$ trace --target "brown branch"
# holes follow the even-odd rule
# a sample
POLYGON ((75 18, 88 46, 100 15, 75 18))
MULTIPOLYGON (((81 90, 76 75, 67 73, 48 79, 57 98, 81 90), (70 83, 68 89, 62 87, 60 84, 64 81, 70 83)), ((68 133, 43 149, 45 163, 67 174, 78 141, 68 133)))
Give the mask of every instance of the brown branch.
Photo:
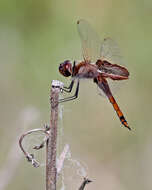
POLYGON ((50 123, 50 134, 46 144, 46 190, 56 190, 56 180, 57 176, 56 159, 56 152, 57 134, 57 130, 58 112, 58 102, 60 90, 62 89, 63 85, 61 82, 53 80, 52 83, 50 95, 51 110, 50 123))

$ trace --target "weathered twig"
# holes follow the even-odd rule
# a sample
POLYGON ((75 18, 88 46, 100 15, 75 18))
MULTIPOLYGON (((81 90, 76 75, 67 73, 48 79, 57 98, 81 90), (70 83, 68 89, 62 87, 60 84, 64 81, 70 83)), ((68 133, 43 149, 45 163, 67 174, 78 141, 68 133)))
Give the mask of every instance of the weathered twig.
POLYGON ((53 80, 52 83, 50 98, 51 107, 50 130, 49 137, 47 141, 46 148, 46 190, 56 190, 56 179, 57 175, 56 160, 56 152, 57 134, 57 130, 58 112, 58 103, 60 90, 63 88, 63 83, 56 81, 53 80))
MULTIPOLYGON (((48 137, 48 136, 49 135, 45 136, 41 144, 34 146, 33 149, 38 150, 42 148, 43 148, 47 141, 48 137)), ((44 126, 46 132, 49 133, 49 127, 46 123, 44 126)))
MULTIPOLYGON (((45 143, 46 145, 46 190, 56 190, 57 173, 59 175, 63 167, 66 156, 69 151, 69 147, 68 143, 64 148, 58 160, 58 162, 56 162, 56 157, 57 157, 56 153, 57 135, 57 129, 58 113, 58 109, 59 95, 60 91, 62 92, 63 87, 63 83, 58 81, 52 81, 51 91, 50 95, 51 111, 50 122, 50 126, 46 125, 44 129, 34 129, 29 131, 25 133, 20 137, 19 142, 20 147, 28 161, 31 162, 34 167, 39 167, 39 162, 35 159, 33 154, 28 153, 23 147, 22 142, 25 136, 29 135, 32 133, 37 132, 41 132, 45 134, 45 136, 41 144, 34 146, 33 149, 38 150, 44 147, 45 143)), ((84 189, 86 185, 87 184, 91 182, 92 181, 84 177, 84 179, 79 189, 80 190, 84 190, 84 189)))
POLYGON ((84 188, 86 185, 87 184, 91 182, 92 182, 92 181, 86 178, 85 177, 79 189, 80 190, 84 190, 84 188))
MULTIPOLYGON (((39 167, 39 165, 40 165, 38 161, 35 160, 37 159, 35 159, 33 154, 28 153, 23 147, 22 142, 25 136, 29 135, 30 134, 35 132, 39 132, 39 131, 44 133, 46 136, 47 139, 49 136, 49 134, 46 129, 34 129, 32 130, 31 130, 25 133, 20 137, 19 141, 19 145, 25 156, 29 162, 31 162, 34 167, 39 167)), ((34 149, 38 149, 38 146, 35 146, 34 149)), ((42 144, 46 143, 43 141, 43 143, 39 146, 42 146, 42 144)))

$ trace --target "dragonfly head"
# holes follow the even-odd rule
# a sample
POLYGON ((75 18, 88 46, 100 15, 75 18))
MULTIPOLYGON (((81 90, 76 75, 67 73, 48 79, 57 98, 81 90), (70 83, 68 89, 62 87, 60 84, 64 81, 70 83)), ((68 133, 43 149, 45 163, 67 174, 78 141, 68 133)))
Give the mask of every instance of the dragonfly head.
POLYGON ((59 71, 63 76, 68 77, 72 75, 72 63, 68 60, 64 61, 64 62, 60 64, 59 69, 59 71))

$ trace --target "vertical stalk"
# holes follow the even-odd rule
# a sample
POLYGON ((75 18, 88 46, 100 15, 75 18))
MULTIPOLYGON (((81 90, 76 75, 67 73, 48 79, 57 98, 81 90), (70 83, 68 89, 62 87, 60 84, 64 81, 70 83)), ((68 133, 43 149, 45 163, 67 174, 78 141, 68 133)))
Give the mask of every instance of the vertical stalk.
POLYGON ((56 190, 56 179, 57 175, 56 160, 56 154, 57 134, 57 130, 58 112, 58 103, 59 95, 62 83, 58 82, 60 81, 54 81, 53 79, 52 83, 50 95, 51 112, 50 119, 50 128, 49 130, 50 134, 46 144, 46 190, 56 190))

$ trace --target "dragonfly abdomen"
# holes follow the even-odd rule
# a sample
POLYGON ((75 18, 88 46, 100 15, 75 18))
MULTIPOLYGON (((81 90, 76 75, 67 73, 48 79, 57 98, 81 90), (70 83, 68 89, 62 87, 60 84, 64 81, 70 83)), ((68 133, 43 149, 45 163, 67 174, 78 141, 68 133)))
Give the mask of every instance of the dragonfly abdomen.
POLYGON ((113 107, 115 110, 122 124, 130 130, 131 130, 131 129, 128 124, 123 114, 118 105, 113 96, 109 97, 108 97, 110 102, 113 106, 113 107))

